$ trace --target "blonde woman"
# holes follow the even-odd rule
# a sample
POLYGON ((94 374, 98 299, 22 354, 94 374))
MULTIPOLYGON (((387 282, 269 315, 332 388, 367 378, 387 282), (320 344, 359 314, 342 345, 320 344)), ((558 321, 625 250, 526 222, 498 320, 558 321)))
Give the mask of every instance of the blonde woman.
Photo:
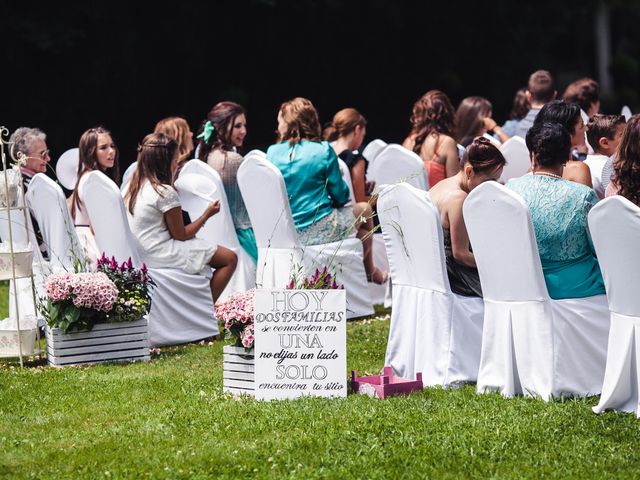
POLYGON ((169 117, 159 121, 155 126, 154 133, 163 133, 176 140, 178 147, 178 157, 175 175, 177 177, 180 170, 186 161, 189 160, 194 147, 193 140, 193 134, 186 120, 180 117, 169 117))

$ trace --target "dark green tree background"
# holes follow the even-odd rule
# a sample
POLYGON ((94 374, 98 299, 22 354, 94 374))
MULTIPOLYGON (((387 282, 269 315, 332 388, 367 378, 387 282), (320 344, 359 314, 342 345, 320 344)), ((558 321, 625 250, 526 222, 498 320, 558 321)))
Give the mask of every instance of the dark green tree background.
MULTIPOLYGON (((0 0, 0 40, 4 53, 0 123, 14 129, 21 125, 38 126, 47 132, 54 159, 77 143, 83 130, 101 123, 111 129, 120 147, 122 164, 133 162, 136 143, 152 129, 158 119, 171 115, 185 116, 195 130, 214 103, 225 98, 238 101, 248 109, 249 131, 245 147, 266 148, 273 140, 279 103, 295 96, 306 96, 315 103, 324 122, 338 110, 352 105, 369 119, 369 139, 380 137, 388 141, 402 141, 408 130, 411 104, 428 89, 439 88, 448 93, 455 105, 467 95, 483 95, 493 102, 496 120, 505 121, 516 89, 525 85, 529 73, 542 67, 554 73, 561 93, 569 82, 584 75, 597 78, 595 18, 600 6, 599 0, 525 2, 498 0, 492 2, 352 0, 227 0, 203 2, 191 0, 175 1, 170 10, 157 4, 121 1, 76 3, 48 2, 40 4, 0 0)), ((603 99, 604 112, 617 112, 624 103, 637 112, 640 106, 640 1, 607 1, 610 14, 613 94, 603 99)))

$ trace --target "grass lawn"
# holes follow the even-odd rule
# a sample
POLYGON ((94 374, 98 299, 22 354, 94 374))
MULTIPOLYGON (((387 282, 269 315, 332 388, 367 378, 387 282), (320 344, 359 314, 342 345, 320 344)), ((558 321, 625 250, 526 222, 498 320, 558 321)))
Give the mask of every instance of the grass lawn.
MULTIPOLYGON (((309 399, 263 403, 248 399, 236 400, 222 394, 222 343, 165 348, 148 363, 57 369, 33 365, 21 370, 15 361, 0 360, 0 478, 248 478, 533 478, 640 478, 640 424, 633 415, 609 413, 596 417, 589 408, 597 402, 595 398, 548 403, 533 399, 504 399, 497 395, 477 395, 472 386, 456 390, 426 389, 421 393, 381 401, 356 394, 340 400, 309 399)), ((348 368, 374 373, 382 368, 389 320, 381 317, 348 324, 348 368)))

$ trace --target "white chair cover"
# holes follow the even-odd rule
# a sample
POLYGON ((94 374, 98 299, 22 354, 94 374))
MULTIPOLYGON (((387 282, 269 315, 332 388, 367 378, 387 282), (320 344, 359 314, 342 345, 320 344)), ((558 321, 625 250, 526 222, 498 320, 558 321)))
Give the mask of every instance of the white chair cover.
POLYGON ((61 187, 43 173, 39 173, 32 178, 26 196, 27 203, 41 231, 49 256, 49 262, 54 271, 74 271, 74 265, 76 261, 86 262, 84 255, 76 234, 74 224, 71 218, 64 194, 61 187))
POLYGON ((397 144, 389 144, 377 155, 376 160, 372 165, 369 165, 369 177, 376 182, 376 188, 381 189, 383 185, 387 185, 405 182, 417 188, 428 191, 429 183, 423 161, 417 154, 397 144))
POLYGON ((197 235, 213 244, 221 245, 234 251, 238 258, 237 267, 229 283, 221 295, 219 301, 225 301, 232 293, 243 292, 255 287, 256 281, 256 264, 239 243, 222 181, 218 173, 207 164, 199 160, 189 160, 182 168, 178 179, 175 184, 180 195, 183 208, 188 211, 192 219, 199 218, 212 200, 220 200, 220 212, 208 220, 197 235), (215 193, 208 199, 193 194, 196 185, 194 175, 203 179, 214 187, 215 193))
POLYGON ((486 182, 472 191, 466 199, 463 210, 466 225, 473 248, 483 290, 485 310, 481 360, 477 388, 478 392, 498 391, 505 396, 520 394, 541 396, 544 400, 567 395, 582 396, 598 394, 602 385, 609 327, 608 312, 605 295, 577 299, 551 300, 546 289, 534 233, 528 208, 520 196, 496 182, 486 182))
POLYGON ((375 139, 370 142, 367 145, 364 149, 362 153, 365 159, 367 159, 369 163, 369 168, 377 157, 380 152, 387 146, 387 143, 380 139, 375 139))
MULTIPOLYGON (((156 285, 151 294, 152 306, 148 317, 149 323, 150 342, 152 346, 184 343, 218 335, 218 330, 208 278, 201 275, 193 275, 177 269, 149 269, 149 273, 156 285)), ((130 257, 136 266, 141 266, 142 262, 138 244, 129 227, 124 202, 116 185, 100 171, 89 172, 85 185, 85 203, 99 246, 109 257, 114 256, 120 263, 130 257)))
POLYGON ((598 203, 589 214, 589 227, 604 278, 608 298, 611 321, 606 367, 600 402, 592 409, 597 413, 610 409, 636 413, 640 418, 640 401, 639 397, 640 379, 640 360, 638 356, 640 352, 640 296, 637 289, 640 284, 640 255, 638 251, 638 240, 640 236, 640 208, 622 196, 612 196, 598 203))
POLYGON ((425 386, 441 385, 446 386, 475 381, 478 373, 482 335, 483 311, 482 299, 456 295, 451 292, 445 262, 443 234, 438 211, 426 192, 404 183, 384 188, 377 203, 393 281, 393 301, 390 332, 384 365, 390 365, 401 377, 414 378, 418 372, 422 372, 425 386))
MULTIPOLYGON (((33 257, 32 268, 36 290, 36 296, 42 296, 44 292, 44 279, 52 272, 49 263, 44 260, 39 248, 32 224, 31 216, 28 210, 19 210, 15 209, 8 212, 4 208, 0 208, 0 237, 4 243, 8 243, 12 237, 14 250, 23 250, 30 244, 33 251, 33 257), (9 222, 11 222, 11 237, 9 234, 9 222), (25 226, 25 213, 26 215, 26 229, 25 226)), ((22 319, 28 315, 37 315, 37 308, 33 296, 31 278, 22 278, 10 281, 9 296, 9 317, 22 319), (16 314, 16 305, 15 298, 17 294, 19 315, 16 314)), ((21 207, 25 205, 24 197, 20 191, 17 202, 17 206, 21 207)))
POLYGON ((302 247, 298 239, 291 212, 285 185, 280 171, 263 156, 254 154, 246 156, 237 173, 238 183, 255 233, 258 249, 257 286, 263 288, 285 288, 289 283, 295 269, 302 266, 307 273, 327 265, 337 271, 338 282, 345 286, 347 298, 347 318, 353 318, 372 314, 373 310, 363 264, 362 244, 357 238, 350 238, 343 241, 320 245, 302 247))
POLYGON ((79 162, 79 148, 75 147, 66 151, 61 155, 56 164, 56 176, 61 184, 68 190, 74 190, 76 184, 79 162))
POLYGON ((504 184, 510 179, 520 177, 527 173, 527 172, 531 166, 530 156, 524 138, 517 136, 513 136, 502 144, 500 150, 507 162, 503 170, 500 180, 500 182, 504 184))
POLYGON ((127 186, 131 180, 133 174, 137 168, 137 161, 134 161, 125 171, 122 177, 121 187, 120 188, 121 192, 124 192, 127 186))
POLYGON ((628 122, 632 115, 631 109, 626 105, 624 105, 621 110, 621 115, 625 117, 625 121, 627 121, 628 122))

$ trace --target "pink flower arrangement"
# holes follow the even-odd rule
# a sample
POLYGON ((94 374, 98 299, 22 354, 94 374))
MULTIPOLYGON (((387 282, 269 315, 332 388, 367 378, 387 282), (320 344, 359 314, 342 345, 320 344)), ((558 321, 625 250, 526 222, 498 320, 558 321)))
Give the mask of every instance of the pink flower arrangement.
POLYGON ((81 307, 93 309, 103 312, 109 312, 113 307, 118 295, 118 291, 114 283, 102 272, 94 273, 85 272, 76 274, 66 273, 53 274, 48 277, 45 286, 47 296, 54 301, 60 301, 71 300, 76 307, 81 307))
POLYGON ((216 317, 224 323, 224 327, 227 332, 227 338, 235 338, 235 346, 243 346, 246 348, 253 348, 254 342, 254 328, 253 324, 254 300, 255 289, 251 289, 246 292, 232 295, 228 300, 215 306, 216 317))
POLYGON ((41 307, 50 326, 59 328, 66 332, 73 327, 77 327, 81 329, 90 329, 94 323, 106 320, 113 309, 118 297, 118 289, 105 273, 97 272, 68 273, 64 272, 50 275, 45 282, 45 297, 46 303, 41 307))

